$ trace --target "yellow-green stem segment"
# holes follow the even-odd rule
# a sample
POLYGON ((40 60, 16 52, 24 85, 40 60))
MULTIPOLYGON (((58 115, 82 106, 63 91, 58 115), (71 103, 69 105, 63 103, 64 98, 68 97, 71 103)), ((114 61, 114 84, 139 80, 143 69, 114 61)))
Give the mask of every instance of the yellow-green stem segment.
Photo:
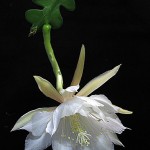
POLYGON ((56 87, 59 92, 61 91, 62 88, 63 90, 63 79, 59 66, 55 57, 54 52, 51 45, 51 40, 50 36, 51 26, 49 24, 45 24, 44 26, 43 24, 43 31, 44 45, 49 59, 53 69, 54 75, 55 73, 56 81, 56 87))

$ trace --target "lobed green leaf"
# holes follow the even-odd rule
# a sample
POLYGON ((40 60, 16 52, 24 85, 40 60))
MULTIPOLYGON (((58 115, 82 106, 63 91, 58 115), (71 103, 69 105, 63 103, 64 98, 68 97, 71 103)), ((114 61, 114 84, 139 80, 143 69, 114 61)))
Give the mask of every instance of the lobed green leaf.
POLYGON ((63 19, 61 15, 60 8, 60 6, 62 6, 67 9, 67 10, 72 11, 75 9, 75 1, 73 0, 33 0, 33 4, 34 3, 44 8, 42 9, 31 9, 26 11, 25 16, 28 22, 30 22, 32 25, 30 32, 30 34, 33 34, 45 24, 50 24, 53 29, 56 29, 60 27, 63 23, 63 19))

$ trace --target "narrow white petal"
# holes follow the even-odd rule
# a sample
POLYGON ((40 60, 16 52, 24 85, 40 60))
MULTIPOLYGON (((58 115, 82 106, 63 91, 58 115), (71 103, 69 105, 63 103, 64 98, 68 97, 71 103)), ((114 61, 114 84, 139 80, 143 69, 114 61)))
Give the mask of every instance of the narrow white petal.
POLYGON ((33 136, 31 133, 29 134, 28 135, 25 142, 25 150, 43 150, 47 148, 47 147, 51 145, 51 137, 48 133, 44 133, 42 136, 38 137, 33 136))
POLYGON ((105 129, 111 132, 117 133, 120 134, 127 128, 125 127, 124 127, 122 123, 117 119, 114 119, 110 117, 107 117, 107 122, 100 122, 100 123, 103 127, 105 129))
POLYGON ((79 88, 79 85, 75 85, 77 86, 71 86, 65 89, 65 91, 70 92, 77 92, 79 88))
POLYGON ((53 86, 50 82, 46 80, 39 76, 34 76, 35 79, 37 84, 38 84, 38 86, 41 92, 46 96, 59 102, 60 103, 64 102, 63 101, 63 97, 59 93, 53 86))
POLYGON ((90 98, 91 98, 103 103, 103 102, 110 105, 111 104, 112 105, 111 101, 104 95, 100 94, 101 95, 91 95, 90 98))
POLYGON ((51 120, 53 112, 37 112, 32 118, 32 134, 35 136, 41 136, 45 130, 47 126, 47 123, 51 120))
POLYGON ((113 105, 117 112, 121 114, 132 114, 134 112, 126 110, 114 105, 113 105))
POLYGON ((83 44, 82 46, 79 58, 77 66, 75 71, 74 76, 72 80, 71 86, 75 86, 79 84, 82 77, 84 67, 85 57, 85 48, 83 44))
POLYGON ((107 132, 107 135, 114 144, 119 145, 124 147, 124 146, 120 140, 118 138, 116 134, 111 132, 107 132))
POLYGON ((111 70, 108 71, 104 73, 93 79, 82 88, 79 92, 78 94, 77 92, 77 96, 88 96, 90 94, 105 83, 107 81, 115 75, 118 71, 120 67, 120 65, 117 66, 111 70))
POLYGON ((92 109, 96 112, 94 113, 97 113, 98 118, 104 121, 105 123, 106 121, 106 117, 102 111, 97 107, 93 107, 92 109))
POLYGON ((64 101, 64 102, 73 98, 74 94, 76 93, 79 88, 79 85, 75 85, 77 86, 71 86, 65 89, 62 89, 60 92, 63 97, 64 101))
POLYGON ((97 107, 99 106, 103 107, 104 105, 100 103, 89 97, 79 96, 75 96, 78 98, 82 99, 83 100, 89 105, 97 107))
POLYGON ((29 132, 32 132, 32 121, 30 121, 22 127, 19 129, 24 130, 25 130, 29 132))
POLYGON ((29 123, 31 120, 34 114, 38 112, 46 111, 50 112, 54 110, 56 107, 52 107, 48 108, 40 108, 30 111, 19 118, 15 125, 14 126, 11 131, 19 130, 20 129, 24 126, 28 124, 28 128, 29 127, 27 130, 29 131, 30 129, 30 125, 32 124, 29 123))
POLYGON ((99 150, 97 149, 102 150, 114 150, 114 146, 112 142, 110 141, 108 137, 107 137, 102 134, 102 136, 101 134, 98 138, 98 141, 95 145, 95 149, 93 150, 99 150))
POLYGON ((114 106, 108 98, 104 95, 93 95, 91 96, 90 97, 90 98, 95 100, 100 103, 104 105, 104 107, 100 109, 102 109, 102 110, 107 112, 114 113, 119 112, 115 109, 117 108, 114 108, 114 106))
POLYGON ((113 112, 116 113, 127 114, 131 114, 134 112, 126 110, 112 104, 110 100, 104 95, 92 95, 89 97, 95 100, 96 100, 102 104, 104 104, 104 110, 107 111, 113 112))

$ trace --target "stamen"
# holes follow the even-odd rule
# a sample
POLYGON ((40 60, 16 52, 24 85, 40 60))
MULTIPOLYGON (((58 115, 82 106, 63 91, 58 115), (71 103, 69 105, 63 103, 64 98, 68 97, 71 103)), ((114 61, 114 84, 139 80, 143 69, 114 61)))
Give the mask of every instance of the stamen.
POLYGON ((89 142, 90 140, 89 136, 91 136, 91 135, 87 133, 88 132, 84 129, 83 125, 80 124, 80 115, 78 114, 76 114, 70 117, 70 122, 72 133, 76 135, 77 136, 76 143, 78 143, 82 146, 87 146, 91 143, 89 142))
POLYGON ((79 114, 76 114, 70 117, 70 121, 72 133, 77 133, 81 131, 82 130, 79 120, 79 114))
POLYGON ((86 132, 87 131, 78 133, 77 140, 76 138, 76 143, 78 143, 82 146, 86 146, 84 145, 88 146, 90 144, 89 140, 90 141, 89 135, 90 137, 91 135, 86 133, 86 132))

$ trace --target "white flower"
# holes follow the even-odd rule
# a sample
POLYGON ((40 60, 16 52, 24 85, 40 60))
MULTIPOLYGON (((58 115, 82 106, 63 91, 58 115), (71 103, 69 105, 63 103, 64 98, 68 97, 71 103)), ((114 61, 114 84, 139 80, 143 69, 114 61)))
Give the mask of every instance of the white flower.
POLYGON ((117 137, 116 133, 120 134, 126 129, 121 122, 115 113, 129 114, 133 113, 123 109, 117 106, 113 105, 107 97, 103 95, 96 95, 88 96, 95 90, 116 74, 120 66, 120 65, 100 75, 92 80, 87 84, 77 93, 77 91, 79 88, 79 84, 81 79, 84 66, 85 52, 83 45, 80 55, 76 70, 70 87, 63 89, 60 93, 53 87, 51 83, 39 76, 34 76, 39 88, 44 95, 61 103, 58 107, 43 108, 39 108, 31 111, 21 117, 17 122, 11 131, 22 129, 24 129, 30 132, 26 139, 25 144, 25 150, 42 150, 46 148, 52 144, 54 150, 114 150, 114 144, 123 145, 117 137))

